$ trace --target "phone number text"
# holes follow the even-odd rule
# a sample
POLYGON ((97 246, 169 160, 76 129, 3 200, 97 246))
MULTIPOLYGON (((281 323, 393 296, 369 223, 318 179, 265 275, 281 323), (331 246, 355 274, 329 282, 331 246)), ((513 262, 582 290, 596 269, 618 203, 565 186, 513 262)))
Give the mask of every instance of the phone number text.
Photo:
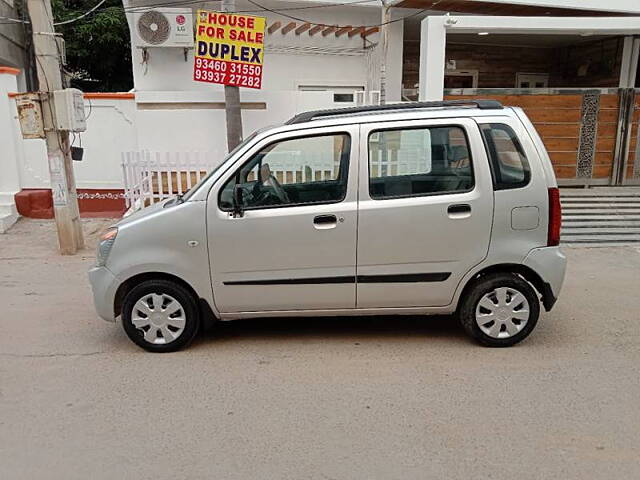
POLYGON ((215 60, 200 58, 196 58, 194 65, 194 80, 196 81, 260 89, 261 87, 262 66, 215 60))

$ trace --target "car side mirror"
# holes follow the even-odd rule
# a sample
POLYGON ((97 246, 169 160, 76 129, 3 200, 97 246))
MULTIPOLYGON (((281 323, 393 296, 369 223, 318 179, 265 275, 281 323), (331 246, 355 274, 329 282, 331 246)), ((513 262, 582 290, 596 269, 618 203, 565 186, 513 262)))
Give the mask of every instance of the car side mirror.
POLYGON ((244 203, 243 196, 244 192, 242 186, 238 184, 235 184, 233 192, 233 217, 237 218, 244 216, 244 203))

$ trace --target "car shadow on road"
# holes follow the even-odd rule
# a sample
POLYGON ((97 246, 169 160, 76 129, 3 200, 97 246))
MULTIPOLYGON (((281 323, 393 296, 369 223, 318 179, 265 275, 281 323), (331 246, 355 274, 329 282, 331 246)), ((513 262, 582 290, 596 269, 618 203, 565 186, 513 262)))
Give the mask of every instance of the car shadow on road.
POLYGON ((245 319, 226 322, 218 322, 209 330, 202 333, 195 341, 195 346, 216 342, 256 340, 299 339, 319 338, 336 339, 343 338, 363 340, 403 338, 412 337, 449 339, 454 343, 468 340, 457 320, 451 316, 357 316, 355 317, 301 317, 245 319))

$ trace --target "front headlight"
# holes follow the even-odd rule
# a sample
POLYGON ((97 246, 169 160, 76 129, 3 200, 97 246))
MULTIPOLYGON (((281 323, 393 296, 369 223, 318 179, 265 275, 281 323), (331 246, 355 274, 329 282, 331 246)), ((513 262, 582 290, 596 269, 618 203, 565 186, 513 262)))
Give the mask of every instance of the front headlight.
POLYGON ((105 266, 108 257, 112 247, 115 241, 118 231, 117 227, 111 227, 100 237, 100 241, 98 245, 96 257, 96 265, 100 267, 105 266))

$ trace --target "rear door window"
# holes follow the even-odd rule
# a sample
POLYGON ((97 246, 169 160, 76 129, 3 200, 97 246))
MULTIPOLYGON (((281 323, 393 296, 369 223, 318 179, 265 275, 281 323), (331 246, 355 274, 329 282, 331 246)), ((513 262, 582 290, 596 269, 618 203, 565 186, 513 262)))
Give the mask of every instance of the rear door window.
POLYGON ((472 190, 474 186, 474 179, 469 144, 464 130, 458 126, 437 126, 429 127, 385 130, 378 130, 371 133, 368 140, 369 160, 369 188, 371 199, 382 199, 464 192, 472 190))

